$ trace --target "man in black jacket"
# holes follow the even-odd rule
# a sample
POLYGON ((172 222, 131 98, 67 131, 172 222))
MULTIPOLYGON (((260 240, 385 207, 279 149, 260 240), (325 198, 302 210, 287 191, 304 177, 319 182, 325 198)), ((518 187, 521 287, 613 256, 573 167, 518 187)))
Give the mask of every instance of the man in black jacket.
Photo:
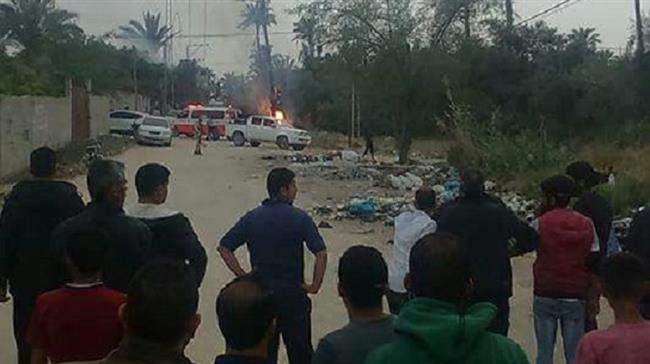
MULTIPOLYGON (((626 249, 640 257, 644 263, 644 265, 648 271, 646 274, 646 279, 650 281, 650 252, 650 209, 646 207, 643 208, 635 215, 631 224, 629 233, 624 242, 626 249)), ((641 306, 641 312, 645 319, 650 319, 650 293, 643 300, 641 306)))
MULTIPOLYGON (((608 176, 604 174, 596 172, 590 163, 583 161, 579 161, 571 164, 566 168, 566 174, 574 179, 577 188, 576 195, 578 198, 573 207, 574 210, 591 219, 594 225, 599 241, 600 248, 596 262, 596 271, 598 271, 600 264, 608 255, 608 244, 612 227, 613 217, 613 210, 611 205, 607 199, 593 190, 597 186, 607 181, 608 176)), ((596 317, 600 310, 600 291, 594 290, 587 299, 587 308, 585 326, 586 333, 597 329, 598 325, 596 317)))
POLYGON ((30 360, 30 349, 24 339, 26 328, 29 322, 36 298, 42 293, 58 287, 60 283, 56 278, 57 265, 51 244, 51 233, 59 223, 81 212, 85 206, 75 186, 67 182, 55 180, 56 164, 56 153, 50 148, 44 147, 32 151, 30 158, 30 169, 33 179, 20 182, 13 189, 6 199, 0 218, 0 302, 8 302, 7 289, 8 282, 14 305, 13 317, 15 337, 18 349, 18 364, 28 364, 30 360))
POLYGON ((196 234, 188 218, 181 213, 168 209, 163 205, 167 200, 170 170, 162 165, 153 163, 141 166, 136 175, 136 186, 139 198, 138 203, 127 212, 131 216, 139 219, 147 225, 153 233, 155 242, 150 252, 152 258, 166 258, 179 261, 184 264, 188 264, 193 272, 199 287, 204 277, 207 263, 207 255, 196 234))
POLYGON ((62 248, 70 235, 79 230, 91 225, 99 227, 106 233, 108 241, 108 251, 103 270, 103 277, 105 286, 125 293, 134 274, 149 258, 149 250, 152 240, 152 235, 148 227, 139 220, 126 216, 123 210, 123 206, 126 195, 127 183, 124 172, 124 165, 120 162, 109 160, 100 160, 92 163, 87 176, 87 184, 91 198, 91 202, 81 214, 62 223, 56 230, 53 237, 59 254, 62 254, 62 248))
POLYGON ((510 307, 509 300, 512 295, 512 270, 510 258, 535 250, 539 243, 539 237, 536 231, 526 223, 518 219, 513 212, 498 199, 487 194, 484 188, 485 179, 480 172, 469 170, 462 175, 461 196, 455 201, 441 207, 437 221, 439 231, 451 233, 459 237, 464 244, 475 286, 473 298, 474 302, 490 302, 496 305, 498 309, 497 315, 489 331, 507 336, 509 328, 509 317, 510 307))

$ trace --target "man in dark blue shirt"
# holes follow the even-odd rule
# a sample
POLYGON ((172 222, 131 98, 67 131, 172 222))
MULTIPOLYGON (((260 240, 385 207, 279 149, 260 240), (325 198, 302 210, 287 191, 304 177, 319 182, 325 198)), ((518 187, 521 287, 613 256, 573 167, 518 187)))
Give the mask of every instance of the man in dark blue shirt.
MULTIPOLYGON (((282 335, 286 345, 290 364, 311 364, 313 349, 311 341, 311 302, 307 294, 317 294, 322 284, 327 264, 327 255, 325 243, 311 217, 305 212, 293 206, 297 191, 294 173, 285 168, 278 168, 271 171, 267 179, 267 188, 269 196, 259 207, 247 213, 221 240, 219 250, 222 258, 231 271, 238 277, 247 274, 233 252, 246 243, 250 254, 251 266, 260 276, 273 292, 276 298, 278 314, 278 330, 282 335), (312 284, 306 284, 304 280, 304 245, 316 256, 312 284)), ((272 362, 277 360, 278 337, 272 345, 272 362)))

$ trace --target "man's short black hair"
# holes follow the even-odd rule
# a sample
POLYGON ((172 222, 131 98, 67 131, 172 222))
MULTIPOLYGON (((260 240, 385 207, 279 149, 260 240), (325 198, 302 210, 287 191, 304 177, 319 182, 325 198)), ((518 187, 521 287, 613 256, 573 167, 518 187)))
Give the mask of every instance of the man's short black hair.
POLYGON ((416 192, 415 197, 415 205, 418 210, 425 211, 429 212, 434 210, 436 206, 436 195, 434 191, 430 188, 426 187, 422 187, 416 192))
POLYGON ((236 350, 245 350, 255 348, 263 339, 268 332, 271 324, 277 316, 275 299, 270 291, 256 274, 250 274, 235 279, 222 289, 217 299, 216 308, 219 327, 229 348, 236 350))
POLYGON ((567 166, 566 170, 566 174, 572 178, 573 178, 576 183, 581 184, 588 188, 592 188, 602 183, 606 183, 609 177, 605 174, 600 173, 595 171, 594 167, 588 162, 584 161, 578 161, 574 162, 567 166))
POLYGON ((576 187, 573 179, 565 175, 557 175, 546 179, 541 183, 540 187, 544 195, 555 198, 556 204, 559 207, 567 207, 569 204, 571 199, 575 192, 576 187))
POLYGON ((126 323, 129 334, 156 343, 171 347, 178 345, 187 333, 188 325, 198 310, 199 294, 196 282, 188 267, 180 263, 168 261, 159 261, 150 264, 141 269, 133 278, 128 288, 126 311, 126 323))
POLYGON ((90 165, 87 176, 87 185, 92 201, 99 202, 105 200, 110 189, 114 184, 125 180, 125 165, 121 162, 110 160, 97 160, 90 165))
POLYGON ((147 197, 151 196, 155 193, 157 188, 168 184, 171 173, 167 167, 157 163, 150 163, 139 168, 136 174, 135 181, 136 187, 139 197, 147 197))
POLYGON ((646 268, 642 260, 634 254, 627 252, 623 252, 610 257, 605 260, 601 268, 601 278, 610 297, 615 299, 624 298, 636 300, 641 298, 645 295, 646 279, 646 268))
POLYGON ((485 191, 485 178, 482 172, 476 169, 466 169, 461 175, 461 186, 463 194, 468 197, 478 197, 482 195, 485 191))
POLYGON ((288 187, 295 179, 295 173, 290 170, 286 168, 274 168, 269 174, 267 178, 267 190, 270 198, 275 198, 279 196, 280 192, 283 187, 288 187))
POLYGON ((55 174, 56 170, 57 162, 57 157, 56 152, 52 149, 48 147, 41 147, 31 152, 30 159, 30 172, 34 177, 39 178, 44 178, 51 177, 55 174))
POLYGON ((411 250, 409 263, 410 291, 417 297, 431 298, 458 304, 466 296, 469 282, 469 263, 462 244, 455 236, 445 233, 435 233, 426 236, 419 240, 411 250))
POLYGON ((85 276, 94 275, 101 272, 103 267, 107 250, 107 240, 106 233, 102 230, 93 226, 89 226, 73 233, 65 243, 65 254, 69 260, 79 273, 85 276))
POLYGON ((387 288, 388 282, 388 271, 386 263, 381 253, 375 248, 364 246, 353 246, 347 250, 339 260, 338 274, 339 284, 343 290, 346 298, 350 304, 357 308, 382 308, 382 300, 387 288))

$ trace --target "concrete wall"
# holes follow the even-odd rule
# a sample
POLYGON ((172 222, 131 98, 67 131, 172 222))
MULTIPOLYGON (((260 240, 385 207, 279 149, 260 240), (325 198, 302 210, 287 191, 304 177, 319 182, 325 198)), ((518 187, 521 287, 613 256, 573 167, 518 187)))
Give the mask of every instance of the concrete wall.
POLYGON ((108 116, 111 110, 112 98, 105 96, 90 96, 89 100, 90 122, 90 135, 92 139, 100 135, 105 135, 109 133, 109 118, 108 116))
POLYGON ((62 148, 71 141, 71 102, 69 98, 36 97, 26 96, 0 96, 0 177, 5 177, 19 172, 25 169, 29 163, 29 155, 33 149, 45 145, 54 148, 62 148))

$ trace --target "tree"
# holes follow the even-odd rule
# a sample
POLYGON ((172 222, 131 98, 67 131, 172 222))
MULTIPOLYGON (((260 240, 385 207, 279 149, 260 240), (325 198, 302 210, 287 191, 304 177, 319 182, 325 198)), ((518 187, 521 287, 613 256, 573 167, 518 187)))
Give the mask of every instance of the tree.
POLYGON ((170 26, 160 26, 161 13, 155 14, 148 12, 143 14, 143 23, 136 20, 131 20, 127 26, 120 26, 120 32, 116 37, 128 40, 134 44, 143 48, 151 57, 158 58, 160 51, 173 36, 172 29, 170 26))
POLYGON ((271 7, 269 5, 270 0, 243 0, 245 3, 245 7, 242 12, 243 21, 238 25, 242 29, 248 29, 254 26, 256 33, 256 55, 265 67, 267 82, 269 86, 270 96, 271 101, 273 104, 274 92, 275 87, 274 84, 272 58, 271 54, 272 50, 269 35, 268 28, 273 25, 277 24, 276 18, 271 7), (264 39, 264 45, 263 47, 260 38, 262 35, 264 39))
POLYGON ((54 0, 11 0, 6 3, 0 3, 0 40, 17 42, 24 48, 27 58, 36 54, 40 47, 46 44, 59 43, 80 37, 84 33, 74 22, 78 15, 68 11, 56 8, 54 0))

